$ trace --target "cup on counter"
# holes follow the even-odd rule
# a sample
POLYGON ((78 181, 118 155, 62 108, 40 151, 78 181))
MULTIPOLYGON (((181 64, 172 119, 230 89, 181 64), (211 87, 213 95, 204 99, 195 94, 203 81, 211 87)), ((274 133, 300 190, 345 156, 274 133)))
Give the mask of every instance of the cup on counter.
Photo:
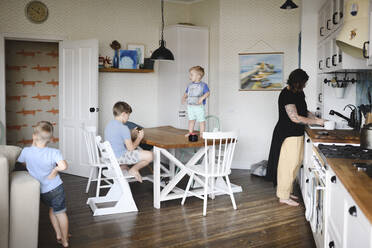
POLYGON ((329 130, 334 130, 335 128, 335 121, 329 120, 327 121, 325 121, 324 124, 324 129, 329 130))

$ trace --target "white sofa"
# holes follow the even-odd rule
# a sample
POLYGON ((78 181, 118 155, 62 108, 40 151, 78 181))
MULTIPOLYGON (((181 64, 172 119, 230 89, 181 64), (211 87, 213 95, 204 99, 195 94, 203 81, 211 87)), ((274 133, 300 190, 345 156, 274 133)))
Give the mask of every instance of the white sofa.
POLYGON ((38 181, 31 177, 27 171, 14 171, 16 160, 21 151, 21 147, 0 145, 0 248, 37 248, 38 244, 39 203, 40 199, 40 186, 38 181))

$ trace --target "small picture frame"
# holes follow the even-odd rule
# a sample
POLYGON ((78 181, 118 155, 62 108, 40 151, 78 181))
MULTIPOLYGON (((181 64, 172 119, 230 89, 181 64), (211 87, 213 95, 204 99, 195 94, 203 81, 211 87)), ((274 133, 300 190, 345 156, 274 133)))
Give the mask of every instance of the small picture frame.
POLYGON ((119 59, 119 68, 122 69, 137 69, 137 64, 138 66, 137 59, 137 51, 135 50, 120 50, 119 59))
POLYGON ((128 44, 127 46, 127 50, 133 50, 137 51, 137 68, 144 64, 145 52, 145 45, 141 44, 128 44))
POLYGON ((268 53, 239 53, 239 91, 280 91, 283 87, 284 52, 270 52, 268 53))

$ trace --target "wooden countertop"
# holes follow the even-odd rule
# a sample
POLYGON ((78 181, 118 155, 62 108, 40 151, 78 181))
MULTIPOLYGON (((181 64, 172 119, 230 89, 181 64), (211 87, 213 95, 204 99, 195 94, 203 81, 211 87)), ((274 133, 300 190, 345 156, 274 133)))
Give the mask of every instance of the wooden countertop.
POLYGON ((313 143, 344 143, 355 144, 359 144, 360 142, 359 132, 354 130, 334 130, 316 129, 312 129, 306 126, 305 130, 311 139, 313 143), (328 135, 323 135, 324 131, 328 133, 328 135))
POLYGON ((332 169, 335 173, 355 202, 370 222, 372 225, 372 179, 365 172, 359 171, 351 164, 355 162, 370 163, 372 167, 372 160, 361 160, 349 159, 331 158, 327 158, 327 163, 332 169))

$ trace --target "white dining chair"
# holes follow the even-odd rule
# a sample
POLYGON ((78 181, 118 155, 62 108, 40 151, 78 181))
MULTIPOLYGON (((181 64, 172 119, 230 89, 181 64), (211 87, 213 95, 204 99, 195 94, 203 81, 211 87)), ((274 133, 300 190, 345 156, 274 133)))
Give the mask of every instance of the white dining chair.
POLYGON ((184 205, 187 196, 192 195, 204 200, 203 209, 203 216, 206 216, 207 206, 207 199, 209 194, 211 195, 213 200, 216 193, 222 193, 229 194, 232 202, 233 208, 237 209, 229 178, 229 174, 231 173, 231 165, 237 141, 237 132, 204 132, 203 137, 205 141, 205 147, 204 158, 202 163, 187 168, 189 171, 190 176, 181 204, 184 205), (199 193, 190 191, 191 182, 196 178, 193 177, 204 177, 204 182, 203 184, 204 190, 199 193), (226 187, 224 187, 215 183, 217 178, 225 178, 226 187), (209 141, 213 145, 207 145, 209 141))
POLYGON ((90 174, 88 180, 86 188, 86 193, 88 193, 90 188, 91 182, 97 182, 96 193, 96 197, 99 197, 100 193, 100 189, 107 188, 111 187, 112 183, 108 180, 109 178, 102 177, 102 170, 107 168, 107 164, 101 161, 96 143, 95 137, 96 137, 97 130, 95 126, 83 126, 82 128, 87 150, 88 156, 88 165, 91 166, 90 174), (101 185, 101 181, 105 181, 106 185, 101 185))
POLYGON ((109 174, 114 182, 105 196, 94 197, 88 198, 87 204, 89 205, 93 212, 94 217, 95 216, 129 212, 138 211, 137 207, 133 198, 131 190, 129 186, 128 179, 134 177, 123 173, 111 147, 110 143, 108 141, 102 142, 101 136, 96 136, 95 140, 102 158, 106 162, 108 175, 109 174), (104 203, 111 203, 110 206, 98 206, 104 203))

